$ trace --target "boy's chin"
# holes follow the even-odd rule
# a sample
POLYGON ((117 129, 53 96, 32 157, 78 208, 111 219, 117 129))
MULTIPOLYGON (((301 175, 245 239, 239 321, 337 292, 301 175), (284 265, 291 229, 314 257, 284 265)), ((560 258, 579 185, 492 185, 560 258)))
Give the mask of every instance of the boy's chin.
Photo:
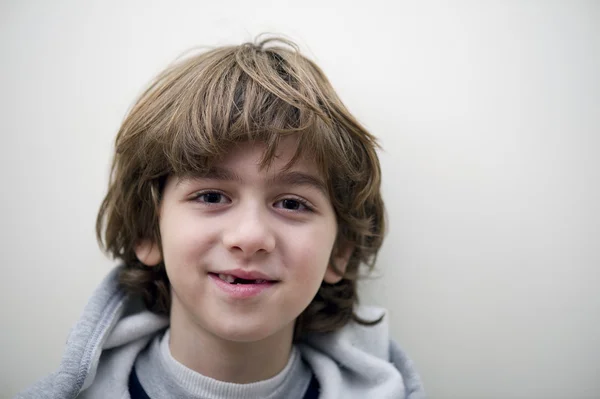
POLYGON ((260 323, 256 325, 248 325, 248 323, 239 323, 239 326, 234 322, 224 326, 214 326, 213 333, 223 340, 240 344, 249 343, 264 343, 268 342, 271 344, 277 345, 274 341, 291 342, 293 334, 293 328, 270 325, 270 323, 260 323))

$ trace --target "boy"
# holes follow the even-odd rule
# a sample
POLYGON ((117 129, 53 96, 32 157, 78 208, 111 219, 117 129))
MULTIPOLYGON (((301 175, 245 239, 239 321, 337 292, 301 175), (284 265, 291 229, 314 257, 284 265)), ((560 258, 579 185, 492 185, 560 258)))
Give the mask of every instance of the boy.
POLYGON ((362 265, 372 268, 384 234, 384 208, 380 193, 380 166, 375 150, 376 140, 346 110, 320 69, 300 54, 293 43, 280 39, 267 39, 254 44, 218 48, 180 61, 161 73, 133 107, 119 131, 109 187, 97 219, 97 235, 102 246, 124 264, 113 271, 98 288, 72 332, 59 371, 19 396, 41 398, 373 398, 424 398, 421 382, 407 357, 388 336, 387 321, 382 310, 357 306, 356 280, 362 265))

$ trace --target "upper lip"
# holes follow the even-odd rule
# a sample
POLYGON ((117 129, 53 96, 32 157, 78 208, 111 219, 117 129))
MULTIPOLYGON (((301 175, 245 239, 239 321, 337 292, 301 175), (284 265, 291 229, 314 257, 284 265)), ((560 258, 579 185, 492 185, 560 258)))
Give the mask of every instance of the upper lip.
POLYGON ((260 280, 275 281, 277 280, 265 274, 258 271, 253 271, 238 269, 234 269, 236 270, 231 270, 215 272, 215 274, 219 274, 230 275, 236 278, 247 280, 260 280))

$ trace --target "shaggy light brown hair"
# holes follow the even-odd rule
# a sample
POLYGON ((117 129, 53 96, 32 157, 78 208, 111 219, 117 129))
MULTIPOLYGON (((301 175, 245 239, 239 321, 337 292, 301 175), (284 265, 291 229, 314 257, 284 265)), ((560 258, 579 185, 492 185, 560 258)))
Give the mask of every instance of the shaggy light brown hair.
POLYGON ((361 265, 372 268, 383 238, 384 228, 384 207, 380 192, 380 167, 376 152, 376 139, 360 125, 344 106, 320 68, 301 54, 294 43, 281 38, 268 38, 258 42, 217 48, 180 60, 169 67, 154 80, 133 106, 118 132, 108 191, 98 213, 96 231, 101 248, 124 263, 119 283, 131 294, 141 295, 149 309, 158 313, 168 314, 170 310, 170 285, 163 263, 156 267, 146 267, 137 259, 134 248, 141 240, 148 239, 160 245, 159 212, 162 191, 167 177, 204 173, 236 143, 247 141, 265 142, 266 146, 262 164, 266 167, 274 158, 279 140, 286 135, 296 135, 299 143, 297 151, 289 166, 301 156, 308 156, 315 161, 328 186, 329 195, 337 217, 338 235, 332 254, 341 247, 351 245, 353 251, 341 281, 335 284, 323 283, 315 297, 296 322, 296 337, 308 332, 331 332, 353 319, 364 324, 377 323, 358 319, 352 309, 357 300, 356 282, 361 265))

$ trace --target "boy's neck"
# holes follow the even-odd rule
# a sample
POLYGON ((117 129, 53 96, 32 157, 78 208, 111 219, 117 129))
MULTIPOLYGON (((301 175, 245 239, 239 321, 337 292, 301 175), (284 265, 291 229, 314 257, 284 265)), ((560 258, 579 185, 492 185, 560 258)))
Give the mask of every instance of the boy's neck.
POLYGON ((255 342, 238 342, 226 341, 196 326, 171 318, 169 349, 174 359, 188 368, 208 377, 221 381, 242 384, 266 380, 273 377, 283 370, 287 364, 291 353, 293 336, 293 324, 288 331, 280 331, 275 335, 263 340, 255 342))

